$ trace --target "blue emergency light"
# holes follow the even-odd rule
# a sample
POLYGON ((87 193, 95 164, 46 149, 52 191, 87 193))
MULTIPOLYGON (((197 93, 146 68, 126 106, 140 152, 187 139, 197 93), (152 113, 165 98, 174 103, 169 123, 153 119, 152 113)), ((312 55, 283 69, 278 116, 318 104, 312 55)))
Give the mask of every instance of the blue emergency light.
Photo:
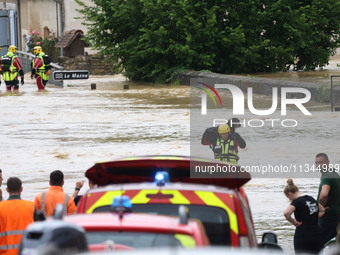
POLYGON ((155 181, 158 187, 159 186, 164 186, 166 182, 167 184, 169 181, 169 176, 168 172, 164 171, 158 171, 157 173, 156 171, 155 177, 155 181))
POLYGON ((132 210, 132 203, 130 197, 122 195, 120 196, 118 196, 114 197, 111 207, 112 211, 120 213, 127 212, 131 212, 132 210))

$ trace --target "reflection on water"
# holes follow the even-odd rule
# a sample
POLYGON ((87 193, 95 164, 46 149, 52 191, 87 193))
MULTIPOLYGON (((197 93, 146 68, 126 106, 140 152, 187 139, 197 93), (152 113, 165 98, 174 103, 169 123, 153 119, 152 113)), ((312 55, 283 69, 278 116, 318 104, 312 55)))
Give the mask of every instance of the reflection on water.
MULTIPOLYGON (((321 70, 309 71, 289 71, 285 72, 267 73, 248 74, 247 76, 251 77, 251 76, 255 77, 272 78, 276 79, 293 81, 306 82, 324 84, 330 84, 330 76, 333 75, 340 75, 340 68, 336 68, 332 70, 330 69, 321 70)), ((340 64, 340 59, 339 62, 340 64)))
MULTIPOLYGON (((65 82, 65 88, 48 87, 47 93, 36 92, 36 86, 28 79, 17 96, 6 95, 3 86, 0 93, 1 123, 0 135, 1 139, 0 159, 5 180, 11 176, 18 176, 24 181, 23 199, 33 199, 36 193, 48 188, 49 173, 57 168, 64 171, 66 178, 64 187, 67 193, 72 194, 76 180, 83 179, 84 171, 92 166, 95 162, 104 161, 127 156, 155 154, 190 155, 190 131, 189 88, 185 86, 172 86, 128 83, 119 77, 114 79, 75 81, 65 82), (89 85, 97 81, 97 89, 92 91, 89 85), (129 89, 124 89, 124 85, 129 85, 129 89)), ((240 152, 241 164, 254 164, 254 162, 269 162, 274 164, 283 160, 288 161, 311 162, 315 153, 322 151, 329 153, 332 159, 338 160, 340 156, 336 142, 339 138, 337 133, 340 118, 338 113, 330 113, 324 109, 325 105, 311 104, 315 109, 313 116, 305 118, 305 124, 293 131, 285 132, 268 128, 256 129, 241 128, 240 132, 248 144, 248 148, 240 152), (268 151, 275 154, 270 155, 268 151)), ((283 219, 282 210, 289 204, 282 192, 286 179, 280 178, 271 179, 255 178, 248 183, 246 188, 252 208, 254 221, 258 237, 265 231, 272 230, 278 234, 280 244, 288 251, 292 251, 292 236, 295 229, 283 219)), ((294 180, 305 193, 316 196, 318 179, 307 178, 294 180)), ((269 102, 271 98, 256 95, 255 103, 269 102)), ((212 157, 211 151, 206 147, 202 156, 212 157)), ((197 141, 200 141, 200 132, 197 136, 197 141)))

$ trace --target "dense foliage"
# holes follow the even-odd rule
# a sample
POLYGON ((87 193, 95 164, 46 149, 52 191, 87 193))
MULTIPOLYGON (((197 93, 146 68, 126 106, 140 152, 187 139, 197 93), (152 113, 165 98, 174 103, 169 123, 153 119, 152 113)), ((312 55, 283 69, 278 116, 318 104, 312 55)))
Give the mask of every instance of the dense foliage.
POLYGON ((27 35, 24 35, 24 39, 26 43, 29 52, 33 53, 33 48, 36 46, 41 46, 45 54, 49 55, 52 61, 57 61, 58 56, 60 56, 60 49, 55 47, 55 44, 60 40, 52 33, 50 33, 48 37, 43 38, 41 33, 35 30, 30 29, 29 32, 31 32, 27 35))
POLYGON ((75 0, 82 7, 77 11, 81 13, 89 30, 87 36, 88 43, 113 60, 118 58, 120 67, 131 80, 158 81, 164 82, 168 80, 174 72, 186 69, 195 70, 208 70, 220 73, 243 73, 283 71, 292 68, 296 70, 309 70, 324 66, 328 63, 329 58, 339 46, 340 16, 340 0, 191 0, 91 0, 94 6, 87 6, 79 0, 75 0))

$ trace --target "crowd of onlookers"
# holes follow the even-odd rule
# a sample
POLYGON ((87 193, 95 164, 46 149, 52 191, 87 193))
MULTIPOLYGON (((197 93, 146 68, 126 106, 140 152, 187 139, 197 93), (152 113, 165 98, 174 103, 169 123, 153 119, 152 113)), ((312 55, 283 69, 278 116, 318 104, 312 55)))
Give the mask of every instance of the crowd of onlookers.
MULTIPOLYGON (((21 199, 21 194, 23 190, 22 181, 17 177, 8 177, 6 191, 8 192, 9 196, 7 200, 3 200, 3 194, 1 188, 0 191, 0 253, 5 252, 5 254, 11 255, 18 254, 18 250, 22 235, 27 226, 35 221, 45 220, 47 216, 53 216, 57 204, 63 204, 64 214, 71 214, 75 213, 77 208, 76 204, 79 200, 80 196, 77 194, 84 185, 84 181, 80 181, 76 182, 76 186, 72 196, 67 195, 63 190, 64 180, 64 176, 63 172, 59 170, 51 171, 49 181, 50 187, 48 190, 37 194, 33 201, 30 201, 21 199)), ((2 175, 2 171, 0 168, 0 187, 1 187, 3 179, 2 175)), ((90 188, 95 186, 90 182, 90 188)))
MULTIPOLYGON (((316 199, 311 196, 302 193, 296 185, 294 184, 292 179, 288 179, 287 184, 284 189, 284 193, 291 202, 289 206, 283 212, 284 216, 289 222, 295 226, 294 245, 295 252, 310 253, 317 253, 334 238, 337 236, 337 232, 340 221, 340 177, 338 173, 338 169, 331 168, 327 154, 323 153, 318 153, 315 158, 315 167, 321 174, 318 195, 316 199), (292 216, 294 213, 294 219, 292 216)), ((338 237, 336 242, 340 241, 338 237)))

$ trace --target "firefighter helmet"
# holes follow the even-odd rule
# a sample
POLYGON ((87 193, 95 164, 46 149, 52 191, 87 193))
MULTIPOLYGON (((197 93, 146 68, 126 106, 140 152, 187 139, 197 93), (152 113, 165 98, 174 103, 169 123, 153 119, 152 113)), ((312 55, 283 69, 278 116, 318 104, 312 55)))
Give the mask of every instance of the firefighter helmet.
POLYGON ((35 46, 33 50, 34 50, 34 54, 36 55, 42 52, 42 48, 39 46, 35 46))
POLYGON ((225 124, 221 124, 223 125, 219 125, 218 129, 218 133, 222 134, 223 133, 228 133, 230 132, 230 128, 229 125, 225 124))
POLYGON ((17 47, 13 45, 10 45, 8 49, 8 51, 14 53, 15 55, 17 51, 17 47))

